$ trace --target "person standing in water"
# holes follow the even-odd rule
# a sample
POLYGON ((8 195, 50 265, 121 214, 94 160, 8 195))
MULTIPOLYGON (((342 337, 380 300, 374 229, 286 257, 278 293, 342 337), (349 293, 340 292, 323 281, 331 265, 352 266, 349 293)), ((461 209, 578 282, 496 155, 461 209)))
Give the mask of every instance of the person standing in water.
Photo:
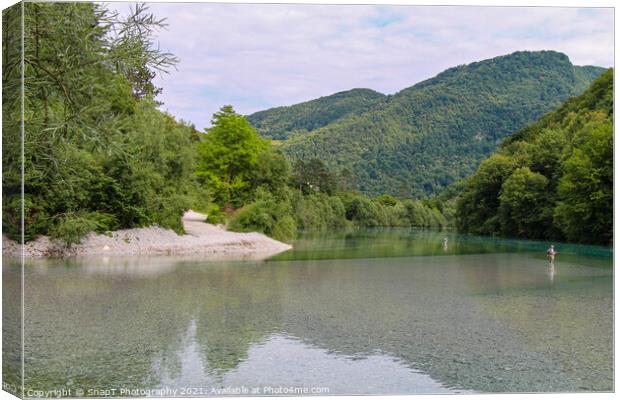
POLYGON ((552 243, 547 251, 547 256, 549 260, 550 263, 553 263, 555 259, 555 256, 557 253, 555 249, 553 244, 552 243))

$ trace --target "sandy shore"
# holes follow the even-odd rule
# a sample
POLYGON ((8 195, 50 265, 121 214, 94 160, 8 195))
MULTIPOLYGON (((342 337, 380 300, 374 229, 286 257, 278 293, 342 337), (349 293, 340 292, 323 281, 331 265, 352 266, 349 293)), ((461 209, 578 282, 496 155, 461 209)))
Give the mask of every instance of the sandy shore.
MULTIPOLYGON (((86 236, 80 244, 68 247, 47 237, 41 237, 25 244, 25 254, 28 258, 109 255, 202 255, 211 259, 262 259, 290 249, 290 245, 277 241, 259 233, 240 233, 227 231, 222 227, 205 223, 206 216, 189 210, 182 218, 186 234, 181 236, 171 230, 157 227, 139 228, 115 231, 108 235, 92 233, 86 236)), ((21 245, 3 236, 3 255, 21 256, 21 245)))

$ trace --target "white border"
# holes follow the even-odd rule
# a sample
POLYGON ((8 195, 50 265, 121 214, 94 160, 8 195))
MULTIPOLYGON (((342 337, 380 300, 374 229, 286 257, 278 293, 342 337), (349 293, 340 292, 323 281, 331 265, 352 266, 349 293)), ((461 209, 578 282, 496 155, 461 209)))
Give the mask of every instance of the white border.
MULTIPOLYGON (((445 1, 431 0, 418 1, 414 0, 393 0, 389 1, 381 0, 324 0, 302 1, 297 0, 281 1, 276 0, 264 1, 249 0, 245 1, 221 0, 218 3, 254 3, 307 4, 368 4, 401 5, 463 6, 542 7, 607 7, 614 8, 614 25, 615 23, 616 3, 612 0, 592 0, 588 1, 580 0, 527 0, 519 1, 475 0, 471 1, 463 0, 449 0, 445 1)), ((501 399, 522 400, 543 399, 547 400, 574 399, 607 399, 619 397, 616 393, 578 393, 546 394, 519 394, 497 394, 455 395, 470 400, 482 399, 489 400, 501 399)), ((410 395, 408 396, 372 396, 372 399, 404 400, 414 398, 419 398, 431 400, 444 399, 449 395, 410 395)), ((619 193, 619 184, 615 173, 617 169, 619 157, 619 152, 614 139, 614 193, 619 193)), ((614 273, 614 345, 618 337, 618 331, 615 316, 616 303, 615 288, 618 281, 618 274, 614 273)), ((358 399, 360 396, 318 396, 311 398, 323 400, 347 400, 358 399)), ((619 381, 618 361, 614 346, 614 386, 619 381)), ((614 30, 614 66, 618 66, 618 53, 616 49, 618 31, 614 30)), ((204 1, 153 0, 147 2, 170 3, 181 3, 186 2, 207 3, 204 1)), ((0 8, 4 9, 18 2, 14 0, 0 0, 0 8)), ((15 397, 4 391, 0 391, 0 399, 14 399, 15 397)), ((620 217, 614 211, 614 228, 619 225, 620 217)), ((616 113, 616 104, 618 104, 617 93, 614 89, 614 113, 616 113)), ((619 199, 614 195, 614 210, 618 210, 619 199)), ((614 242, 618 241, 618 230, 614 229, 614 242)), ((618 255, 614 250, 614 266, 617 265, 618 255)), ((617 118, 614 122, 614 133, 618 132, 617 118)), ((22 268, 22 297, 24 288, 24 276, 22 268)), ((226 397, 226 399, 248 399, 240 397, 226 397)), ((295 399, 298 397, 278 397, 282 399, 295 399)), ((118 2, 109 0, 104 2, 109 3, 118 2)), ((24 305, 22 301, 22 314, 24 305)), ((616 75, 614 70, 614 81, 616 75)), ((24 327, 22 323, 22 333, 24 327)))

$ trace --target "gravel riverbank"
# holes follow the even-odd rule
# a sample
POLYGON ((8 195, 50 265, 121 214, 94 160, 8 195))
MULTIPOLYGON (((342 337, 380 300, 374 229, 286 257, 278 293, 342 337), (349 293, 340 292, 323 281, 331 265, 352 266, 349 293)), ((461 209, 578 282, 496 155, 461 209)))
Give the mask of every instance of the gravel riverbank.
MULTIPOLYGON (((104 255, 203 255, 218 258, 263 259, 289 249, 293 246, 272 239, 263 234, 253 232, 249 233, 229 232, 222 227, 205 223, 206 216, 189 210, 182 218, 186 234, 181 236, 171 230, 158 227, 139 228, 114 231, 109 235, 92 233, 86 236, 80 244, 68 247, 47 237, 41 237, 25 244, 25 256, 29 258, 104 255)), ((10 256, 21 256, 21 247, 18 243, 3 236, 3 254, 10 256)))

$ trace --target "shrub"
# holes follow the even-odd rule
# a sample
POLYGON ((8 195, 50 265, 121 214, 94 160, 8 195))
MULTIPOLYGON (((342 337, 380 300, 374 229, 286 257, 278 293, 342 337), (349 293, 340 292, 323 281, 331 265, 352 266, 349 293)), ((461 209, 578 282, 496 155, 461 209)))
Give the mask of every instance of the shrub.
POLYGON ((370 227, 383 226, 387 225, 387 216, 382 206, 378 203, 373 201, 362 195, 346 195, 343 199, 347 219, 354 222, 357 226, 370 227))
POLYGON ((113 215, 97 212, 71 212, 57 216, 50 231, 50 236, 55 239, 61 240, 69 246, 75 244, 79 244, 84 236, 90 232, 97 231, 101 232, 106 230, 115 223, 115 219, 113 215))
POLYGON ((261 232, 275 239, 285 241, 293 238, 296 228, 295 222, 291 215, 292 210, 289 203, 285 201, 277 201, 271 193, 259 188, 256 194, 256 200, 238 210, 232 217, 228 224, 228 228, 233 231, 243 232, 254 231, 261 232))
POLYGON ((321 230, 345 227, 346 223, 345 210, 341 200, 338 197, 330 196, 324 193, 316 193, 305 196, 298 194, 295 195, 293 203, 293 210, 297 220, 297 224, 300 229, 311 230, 321 230))

